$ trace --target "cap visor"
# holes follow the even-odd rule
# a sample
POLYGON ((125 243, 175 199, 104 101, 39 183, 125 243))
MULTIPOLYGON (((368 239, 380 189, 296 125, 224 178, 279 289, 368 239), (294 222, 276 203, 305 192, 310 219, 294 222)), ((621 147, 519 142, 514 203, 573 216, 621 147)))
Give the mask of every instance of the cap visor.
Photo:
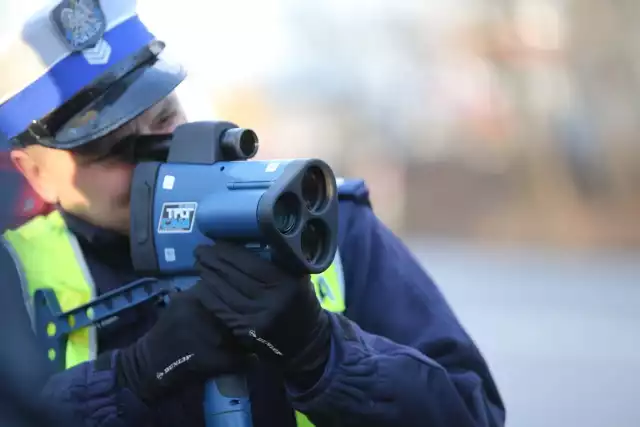
POLYGON ((140 67, 114 83, 98 98, 68 121, 58 131, 55 136, 55 147, 61 149, 72 149, 107 135, 137 117, 172 93, 175 89, 186 77, 186 73, 181 65, 162 59, 162 54, 154 63, 140 67))

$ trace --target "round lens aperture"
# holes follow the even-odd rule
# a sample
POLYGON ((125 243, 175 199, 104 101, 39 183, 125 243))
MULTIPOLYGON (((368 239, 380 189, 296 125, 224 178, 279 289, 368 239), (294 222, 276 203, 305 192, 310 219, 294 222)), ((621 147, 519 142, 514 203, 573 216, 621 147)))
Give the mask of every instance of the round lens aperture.
POLYGON ((259 144, 257 135, 251 130, 247 129, 246 128, 240 137, 239 146, 240 152, 248 159, 253 157, 256 153, 258 149, 259 144))
POLYGON ((325 252, 326 242, 327 237, 326 228, 323 222, 316 219, 314 219, 307 222, 304 227, 301 234, 301 248, 303 255, 308 262, 312 264, 317 263, 323 256, 325 252))
POLYGON ((312 212, 316 212, 321 210, 327 199, 326 177, 321 168, 317 166, 312 166, 307 169, 303 176, 301 185, 302 197, 308 209, 312 212))
POLYGON ((255 132, 249 129, 239 128, 231 128, 224 132, 221 137, 220 144, 223 151, 228 160, 246 160, 254 157, 258 150, 259 144, 258 138, 255 132))
POLYGON ((283 234, 290 234, 296 227, 299 221, 300 204, 298 198, 292 193, 285 193, 279 197, 274 206, 273 212, 274 222, 278 231, 283 234))

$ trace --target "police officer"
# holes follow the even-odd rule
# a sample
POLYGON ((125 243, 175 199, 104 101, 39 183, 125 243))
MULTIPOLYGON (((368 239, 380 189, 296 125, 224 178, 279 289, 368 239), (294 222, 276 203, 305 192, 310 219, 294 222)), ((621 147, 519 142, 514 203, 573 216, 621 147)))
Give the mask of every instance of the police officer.
MULTIPOLYGON (((44 397, 91 425, 121 425, 202 426, 202 392, 205 379, 227 372, 247 371, 251 390, 253 418, 256 426, 362 425, 367 426, 503 426, 505 416, 503 404, 485 361, 450 309, 438 289, 401 242, 374 216, 363 181, 347 181, 340 186, 340 238, 338 255, 330 269, 315 277, 295 277, 229 243, 198 247, 196 257, 201 280, 160 313, 150 305, 123 314, 116 323, 74 334, 66 349, 66 370, 52 375, 43 390, 44 397), (249 327, 257 341, 249 344, 236 338, 246 336, 249 327), (247 353, 258 353, 259 363, 247 359, 247 353)), ((40 196, 59 209, 4 234, 4 249, 13 257, 20 280, 8 280, 2 286, 23 290, 25 311, 32 313, 32 295, 37 288, 53 288, 65 312, 135 279, 128 248, 129 190, 133 164, 127 153, 135 135, 170 132, 186 120, 173 91, 186 76, 181 67, 164 58, 164 47, 139 20, 132 0, 64 0, 43 10, 25 25, 21 34, 0 53, 0 129, 12 142, 11 159, 40 196)))

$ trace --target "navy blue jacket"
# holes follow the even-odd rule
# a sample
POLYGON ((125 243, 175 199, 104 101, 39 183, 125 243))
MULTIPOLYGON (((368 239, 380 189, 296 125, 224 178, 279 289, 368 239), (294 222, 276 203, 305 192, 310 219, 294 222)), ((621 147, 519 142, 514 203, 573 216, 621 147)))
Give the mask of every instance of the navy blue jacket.
MULTIPOLYGON (((502 401, 486 363, 475 345, 459 323, 436 286, 397 237, 377 219, 369 205, 367 188, 361 180, 342 187, 340 207, 340 249, 345 277, 346 317, 332 314, 333 334, 331 357, 321 380, 311 390, 294 390, 265 366, 259 365, 249 374, 254 426, 295 426, 293 408, 308 414, 317 425, 367 426, 493 427, 504 425, 505 413, 502 401)), ((201 387, 187 388, 147 408, 130 391, 116 387, 111 360, 88 362, 52 376, 44 389, 45 396, 70 412, 85 419, 90 426, 203 426, 201 387)), ((131 266, 127 239, 96 228, 66 213, 67 225, 78 237, 100 294, 112 290, 136 278, 131 266)), ((98 344, 101 352, 124 347, 146 332, 156 320, 156 310, 150 305, 136 308, 123 315, 120 320, 99 331, 98 344)), ((18 276, 12 273, 3 275, 8 281, 3 287, 19 287, 18 276)))

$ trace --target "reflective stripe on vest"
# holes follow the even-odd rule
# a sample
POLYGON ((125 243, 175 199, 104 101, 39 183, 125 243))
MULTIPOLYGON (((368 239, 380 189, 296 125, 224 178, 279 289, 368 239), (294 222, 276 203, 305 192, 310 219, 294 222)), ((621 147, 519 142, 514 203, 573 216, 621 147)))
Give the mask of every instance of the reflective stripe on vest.
MULTIPOLYGON (((15 230, 6 231, 3 236, 21 272, 23 292, 28 310, 32 316, 32 296, 37 289, 53 289, 63 312, 71 310, 92 300, 95 296, 95 286, 76 238, 67 228, 62 217, 57 210, 48 215, 37 217, 15 230)), ((313 275, 312 279, 318 299, 324 309, 333 312, 341 312, 345 311, 344 282, 340 257, 336 253, 336 258, 328 270, 318 275, 313 275)), ((66 369, 80 363, 95 359, 97 352, 97 338, 95 328, 92 327, 77 331, 70 335, 66 350, 66 369)), ((312 423, 302 414, 296 412, 297 425, 301 427, 313 427, 312 423)), ((56 354, 49 354, 49 358, 56 359, 56 354)))

